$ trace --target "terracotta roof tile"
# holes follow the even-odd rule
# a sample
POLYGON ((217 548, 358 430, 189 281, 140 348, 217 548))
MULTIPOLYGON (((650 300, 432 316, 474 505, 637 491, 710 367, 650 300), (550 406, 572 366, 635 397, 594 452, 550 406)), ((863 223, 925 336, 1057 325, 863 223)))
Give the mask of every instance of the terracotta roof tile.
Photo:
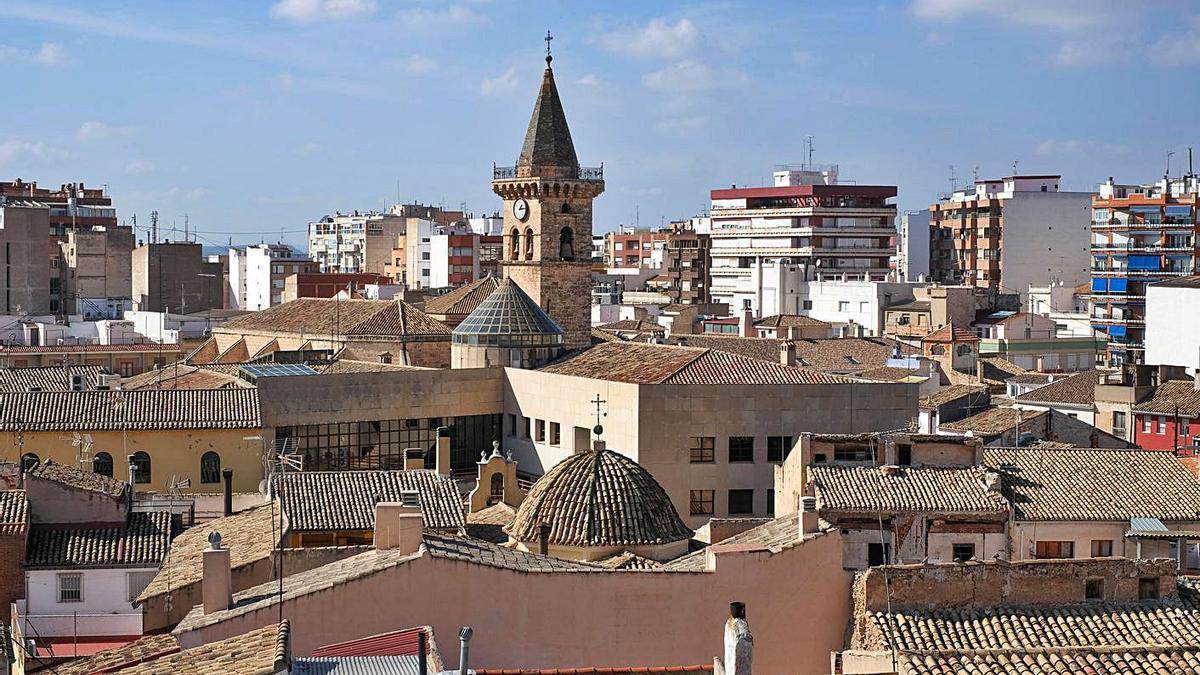
POLYGON ((69 526, 49 525, 35 525, 31 527, 26 554, 26 568, 96 567, 158 567, 169 549, 172 533, 171 513, 163 511, 130 513, 126 523, 119 525, 74 524, 69 526))
POLYGON ((694 533, 682 521, 669 497, 652 475, 633 460, 619 453, 607 449, 576 453, 561 461, 535 482, 522 502, 506 531, 520 542, 538 541, 538 528, 543 522, 550 525, 549 542, 555 545, 589 547, 656 545, 689 539, 694 533))
POLYGON ((980 338, 967 329, 951 321, 951 322, 932 332, 922 338, 922 342, 937 342, 941 343, 956 342, 979 342, 980 338))
POLYGON ((128 391, 143 389, 215 389, 239 386, 251 386, 246 382, 239 379, 236 374, 237 365, 229 364, 234 372, 230 374, 210 368, 204 368, 183 364, 174 364, 152 370, 121 380, 121 389, 128 391))
POLYGON ((128 483, 106 476, 47 459, 34 466, 26 475, 31 478, 45 480, 78 489, 102 494, 112 498, 119 498, 123 496, 129 487, 128 483))
POLYGON ((167 673, 174 675, 271 675, 283 671, 289 659, 286 650, 289 627, 286 619, 282 624, 272 624, 244 634, 178 652, 135 666, 117 671, 122 675, 163 675, 167 673))
POLYGON ((103 673, 123 672, 121 668, 133 666, 145 661, 150 661, 179 651, 181 647, 173 635, 167 633, 155 635, 145 636, 123 646, 102 651, 87 657, 58 664, 40 672, 50 675, 91 675, 103 673))
POLYGON ((950 513, 1007 513, 1008 504, 999 491, 988 491, 985 486, 985 469, 978 467, 961 467, 905 466, 891 468, 891 474, 873 465, 812 465, 811 474, 819 506, 822 510, 841 511, 931 512, 950 513))
POLYGON ((281 497, 292 532, 349 531, 372 531, 375 526, 375 505, 380 502, 399 501, 403 491, 418 491, 426 528, 459 529, 465 525, 462 503, 454 481, 429 470, 373 471, 304 471, 285 474, 281 497))
POLYGON ((1052 403, 1082 406, 1092 406, 1095 401, 1095 388, 1105 374, 1099 370, 1088 370, 1058 380, 1018 396, 1016 401, 1036 403, 1052 403))
POLYGON ((424 310, 427 314, 444 316, 455 315, 466 316, 476 309, 499 286, 499 280, 492 276, 486 276, 478 280, 460 287, 446 294, 425 299, 424 310))
POLYGON ((28 523, 28 502, 25 490, 6 490, 0 492, 0 534, 19 534, 24 532, 28 523))
POLYGON ((963 433, 970 431, 976 435, 985 437, 997 435, 1013 429, 1017 425, 1018 421, 1027 422, 1049 413, 1045 411, 1034 413, 1028 411, 1022 412, 1012 408, 1004 407, 991 407, 973 415, 954 421, 940 423, 939 428, 944 430, 963 433))
POLYGON ((803 368, 786 366, 713 349, 616 342, 598 345, 543 368, 545 372, 637 384, 824 384, 846 382, 842 378, 803 368))
POLYGON ((593 667, 571 668, 521 669, 475 669, 476 675, 659 675, 701 673, 713 673, 713 664, 704 665, 652 667, 593 667))
POLYGON ((825 326, 831 326, 832 324, 806 316, 791 314, 781 314, 764 317, 753 322, 755 327, 777 328, 802 327, 825 326))
POLYGON ((290 334, 325 335, 335 334, 362 338, 375 337, 399 338, 404 337, 448 337, 450 332, 448 328, 411 305, 397 300, 340 300, 313 298, 301 298, 263 310, 244 315, 214 327, 213 333, 236 334, 242 331, 269 332, 290 334))
POLYGON ((137 429, 257 428, 261 425, 257 389, 228 389, 214 390, 183 390, 87 391, 14 393, 0 393, 0 431, 79 431, 137 429))
POLYGON ((971 396, 979 398, 981 408, 990 399, 985 385, 968 385, 961 384, 945 387, 920 398, 920 407, 939 407, 958 400, 971 396))
POLYGON ((595 561, 595 564, 611 569, 620 570, 652 570, 662 567, 662 563, 636 554, 626 549, 605 558, 595 561))
POLYGON ((861 371, 854 373, 854 377, 878 381, 895 382, 902 381, 910 377, 914 377, 923 378, 928 376, 917 370, 906 368, 887 366, 881 366, 861 371))
POLYGON ((1193 417, 1200 416, 1200 391, 1196 390, 1192 381, 1167 381, 1155 388, 1149 398, 1133 406, 1134 411, 1171 415, 1175 415, 1178 409, 1178 414, 1193 417))
POLYGON ((1171 675, 1200 672, 1200 648, 1180 649, 1134 646, 1106 649, 1086 647, 1077 649, 1012 651, 996 653, 945 653, 904 655, 902 661, 907 675, 944 675, 949 672, 964 675, 992 675, 996 673, 1019 673, 1023 675, 1060 675, 1066 673, 1136 673, 1150 675, 1171 675))
POLYGON ((44 391, 70 391, 72 387, 72 378, 77 375, 84 376, 88 388, 94 388, 104 370, 101 366, 70 366, 66 368, 58 366, 46 366, 42 367, 14 368, 0 369, 0 391, 11 392, 25 392, 32 388, 44 391))
POLYGON ((1014 506, 1015 517, 1022 520, 1085 521, 1125 521, 1134 516, 1158 518, 1165 521, 1200 521, 1200 482, 1169 452, 1134 449, 1108 449, 1090 448, 1058 449, 1038 448, 984 448, 984 464, 1000 473, 1005 495, 1014 506))
POLYGON ((658 334, 665 334, 666 330, 663 326, 654 321, 635 319, 625 319, 596 326, 596 328, 607 331, 620 332, 646 332, 658 334))

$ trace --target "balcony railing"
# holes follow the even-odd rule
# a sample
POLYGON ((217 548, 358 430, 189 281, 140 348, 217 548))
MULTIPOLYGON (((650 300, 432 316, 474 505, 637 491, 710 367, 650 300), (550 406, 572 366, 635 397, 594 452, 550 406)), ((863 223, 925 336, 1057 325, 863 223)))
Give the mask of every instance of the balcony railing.
MULTIPOLYGON (((579 167, 576 176, 578 180, 597 181, 603 180, 603 163, 599 166, 595 167, 579 167)), ((509 180, 517 178, 517 166, 504 166, 504 167, 493 165, 493 180, 509 180)))

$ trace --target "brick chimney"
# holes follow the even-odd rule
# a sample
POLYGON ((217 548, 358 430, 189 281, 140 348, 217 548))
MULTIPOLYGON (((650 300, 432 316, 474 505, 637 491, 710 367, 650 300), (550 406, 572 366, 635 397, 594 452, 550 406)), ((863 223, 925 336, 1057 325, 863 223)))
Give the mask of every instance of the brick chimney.
POLYGON ((230 550, 221 546, 221 535, 216 530, 208 536, 209 546, 202 554, 202 596, 203 614, 209 614, 229 609, 232 605, 232 590, 230 550))
POLYGON ((804 496, 801 500, 801 508, 799 520, 800 524, 800 538, 804 539, 812 537, 820 531, 816 502, 816 498, 812 496, 804 496))
POLYGON ((437 454, 436 459, 436 470, 439 475, 449 476, 451 472, 451 440, 449 427, 438 427, 437 431, 436 450, 437 454))
POLYGON ((780 363, 785 366, 796 366, 797 357, 796 356, 796 346, 794 342, 790 340, 786 340, 780 344, 780 363))
POLYGON ((746 301, 742 310, 742 314, 739 320, 739 337, 756 337, 757 334, 754 325, 754 317, 752 309, 749 305, 749 301, 746 301))
POLYGON ((414 553, 418 551, 423 539, 423 515, 418 501, 410 500, 399 502, 379 502, 375 508, 375 522, 374 543, 376 550, 399 550, 403 553, 414 553))

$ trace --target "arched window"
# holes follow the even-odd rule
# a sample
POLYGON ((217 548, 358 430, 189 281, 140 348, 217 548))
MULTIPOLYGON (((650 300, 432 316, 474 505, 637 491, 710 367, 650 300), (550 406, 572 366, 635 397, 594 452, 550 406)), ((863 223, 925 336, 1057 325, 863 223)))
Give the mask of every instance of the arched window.
POLYGON ((488 501, 488 505, 494 505, 503 501, 504 495, 504 476, 500 473, 496 473, 492 475, 490 483, 490 493, 488 501))
POLYGON ((532 228, 527 228, 525 234, 525 260, 533 260, 534 256, 534 236, 532 228))
POLYGON ((40 459, 37 454, 30 452, 28 453, 24 453, 21 458, 21 465, 22 471, 27 472, 29 471, 39 463, 40 459))
POLYGON ((219 483, 221 479, 221 463, 219 455, 215 452, 209 451, 203 454, 200 460, 200 483, 219 483))
POLYGON ((560 244, 559 259, 566 261, 573 261, 575 257, 573 245, 573 230, 569 227, 563 227, 560 232, 560 244))
POLYGON ((561 208, 561 213, 567 214, 571 213, 571 208, 569 203, 565 202, 564 202, 561 208))
POLYGON ((131 463, 133 476, 133 482, 136 484, 147 484, 151 482, 152 473, 151 468, 151 459, 147 452, 139 451, 132 455, 131 463))
POLYGON ((94 473, 112 478, 113 476, 113 459, 110 453, 104 452, 97 452, 92 461, 93 466, 92 469, 94 473))
POLYGON ((510 260, 520 260, 520 234, 518 228, 513 228, 511 234, 510 253, 511 251, 510 260))

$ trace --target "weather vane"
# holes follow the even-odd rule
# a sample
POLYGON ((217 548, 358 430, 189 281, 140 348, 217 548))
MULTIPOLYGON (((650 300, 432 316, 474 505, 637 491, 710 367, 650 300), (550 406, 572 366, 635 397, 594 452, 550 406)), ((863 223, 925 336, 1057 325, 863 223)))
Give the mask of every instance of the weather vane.
POLYGON ((601 399, 598 393, 593 401, 589 401, 596 405, 596 424, 593 431, 596 436, 600 436, 603 432, 603 428, 601 424, 601 419, 607 416, 607 412, 602 412, 601 405, 608 401, 601 399))
POLYGON ((552 60, 551 47, 551 42, 553 38, 550 30, 548 28, 546 35, 544 39, 546 43, 546 57, 545 59, 548 67, 552 60))

